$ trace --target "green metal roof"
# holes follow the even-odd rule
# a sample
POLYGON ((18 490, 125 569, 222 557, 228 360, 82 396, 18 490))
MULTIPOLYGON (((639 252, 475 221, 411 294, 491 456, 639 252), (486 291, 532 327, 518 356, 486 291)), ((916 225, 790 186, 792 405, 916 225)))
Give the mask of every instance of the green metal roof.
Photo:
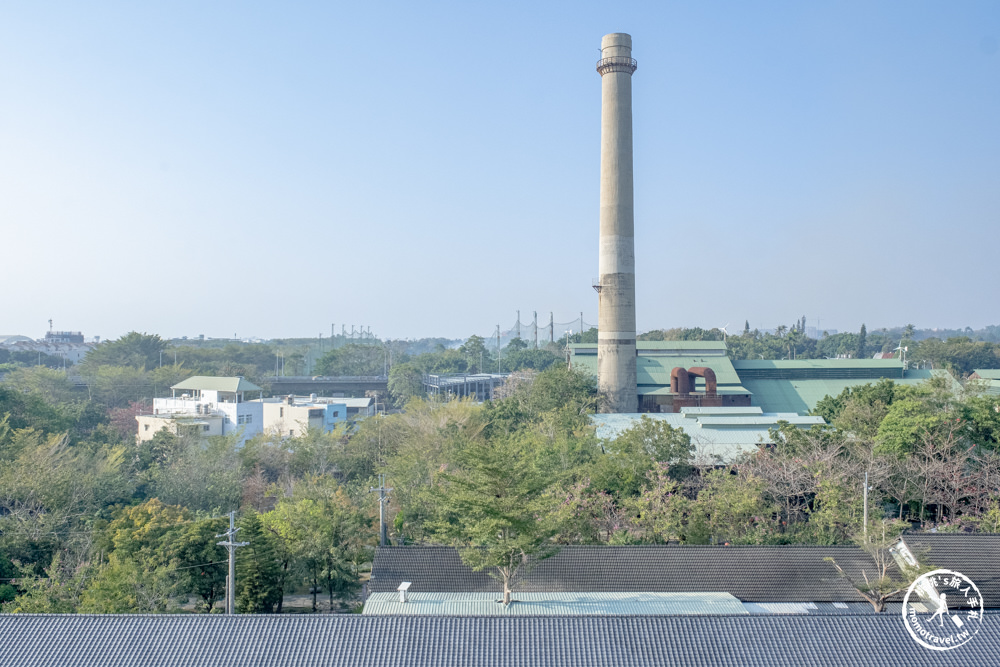
MULTIPOLYGON (((836 396, 849 387, 856 387, 877 382, 878 378, 860 379, 837 378, 829 379, 754 379, 746 378, 743 383, 752 393, 752 403, 759 406, 766 412, 796 412, 802 414, 812 411, 818 402, 827 396, 836 396)), ((893 378, 894 382, 905 385, 915 385, 942 374, 951 378, 947 371, 935 370, 911 370, 906 372, 906 378, 893 378)))
POLYGON ((399 601, 399 593, 379 592, 370 594, 363 608, 363 615, 494 616, 575 616, 588 615, 611 616, 636 615, 743 615, 749 613, 738 599, 730 594, 717 592, 689 593, 513 593, 514 602, 506 606, 501 603, 502 596, 497 593, 409 593, 405 603, 399 601))
POLYGON ((1000 369, 975 369, 975 373, 981 378, 985 380, 1000 380, 1000 369))
POLYGON ((902 362, 896 359, 797 359, 793 360, 784 359, 780 360, 738 360, 733 362, 735 367, 740 370, 747 369, 775 369, 798 368, 808 369, 831 368, 898 368, 902 371, 902 362))
POLYGON ((903 366, 900 360, 840 359, 809 359, 807 360, 741 360, 733 362, 734 367, 742 380, 757 379, 800 379, 804 380, 825 379, 874 379, 887 377, 903 379, 903 366))
POLYGON ((192 376, 170 388, 174 390, 195 390, 228 392, 232 393, 250 391, 262 391, 262 388, 241 377, 192 376))
MULTIPOLYGON (((636 344, 638 350, 669 350, 673 349, 690 351, 701 350, 716 350, 726 351, 727 347, 726 343, 721 341, 643 341, 639 340, 636 344)), ((596 351, 597 343, 574 343, 566 346, 572 350, 594 348, 596 351)))
MULTIPOLYGON (((636 394, 645 396, 672 395, 669 385, 638 385, 636 394)), ((740 385, 727 385, 716 388, 719 395, 751 395, 751 391, 740 385)), ((704 392, 704 382, 699 382, 695 390, 699 392, 704 392)))
MULTIPOLYGON (((637 384, 641 386, 670 387, 670 372, 676 367, 692 368, 702 366, 711 368, 716 374, 720 392, 724 385, 740 386, 740 379, 728 357, 720 355, 692 356, 694 355, 672 356, 637 356, 637 384)), ((573 367, 581 370, 585 369, 593 375, 597 375, 597 355, 575 355, 572 359, 573 367)), ((697 382, 697 387, 703 387, 704 382, 700 377, 697 382)))
POLYGON ((757 410, 756 414, 728 412, 732 408, 683 408, 680 413, 659 413, 595 414, 590 417, 596 428, 596 433, 599 438, 610 440, 632 427, 644 417, 652 420, 665 422, 674 428, 680 428, 689 436, 694 447, 694 458, 697 463, 706 465, 731 461, 745 453, 756 451, 760 444, 772 442, 769 429, 777 427, 781 420, 803 428, 826 423, 821 417, 801 416, 795 413, 761 413, 758 408, 742 408, 742 410, 757 410))

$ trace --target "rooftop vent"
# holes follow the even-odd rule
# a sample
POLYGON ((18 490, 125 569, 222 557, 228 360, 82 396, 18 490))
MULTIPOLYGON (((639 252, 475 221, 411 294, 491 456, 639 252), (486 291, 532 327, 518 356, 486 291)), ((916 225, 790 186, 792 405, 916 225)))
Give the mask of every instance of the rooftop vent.
POLYGON ((407 602, 407 592, 410 586, 411 586, 411 582, 402 582, 397 589, 399 593, 399 600, 402 604, 407 602))

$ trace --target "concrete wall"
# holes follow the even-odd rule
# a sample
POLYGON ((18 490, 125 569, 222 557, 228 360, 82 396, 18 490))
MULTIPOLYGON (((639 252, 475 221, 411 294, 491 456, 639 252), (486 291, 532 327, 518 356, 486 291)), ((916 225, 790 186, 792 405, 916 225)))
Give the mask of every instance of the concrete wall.
POLYGON ((263 411, 263 420, 265 432, 278 434, 287 437, 295 437, 303 434, 306 429, 320 429, 327 432, 332 431, 337 424, 345 422, 347 417, 347 408, 345 404, 331 403, 298 403, 288 404, 283 398, 281 402, 266 400, 262 403, 263 411))
POLYGON ((136 417, 138 424, 138 431, 137 438, 138 442, 144 442, 152 439, 154 435, 162 429, 166 428, 168 432, 179 435, 186 429, 190 429, 191 433, 203 437, 222 435, 223 417, 216 415, 189 417, 170 415, 140 415, 136 417))

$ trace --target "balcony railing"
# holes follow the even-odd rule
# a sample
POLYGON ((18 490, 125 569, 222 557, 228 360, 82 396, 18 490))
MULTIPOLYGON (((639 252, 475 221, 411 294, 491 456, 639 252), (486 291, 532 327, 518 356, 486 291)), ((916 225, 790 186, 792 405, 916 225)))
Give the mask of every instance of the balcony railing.
POLYGON ((637 62, 635 59, 622 56, 614 56, 612 57, 604 58, 598 61, 596 69, 599 74, 603 75, 609 72, 625 72, 631 75, 637 68, 637 62))

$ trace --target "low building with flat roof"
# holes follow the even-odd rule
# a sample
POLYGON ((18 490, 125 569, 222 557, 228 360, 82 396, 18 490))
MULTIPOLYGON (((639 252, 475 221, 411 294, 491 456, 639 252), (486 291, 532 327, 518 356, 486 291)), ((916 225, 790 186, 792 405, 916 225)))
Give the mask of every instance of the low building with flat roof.
POLYGON ((198 433, 203 437, 238 433, 240 444, 264 431, 263 402, 248 399, 247 394, 257 394, 258 400, 262 395, 262 388, 242 377, 227 377, 193 376, 171 387, 171 398, 154 398, 152 413, 136 416, 139 426, 138 441, 150 440, 156 433, 164 428, 175 434, 198 433))
POLYGON ((801 428, 808 428, 826 423, 822 417, 812 416, 802 416, 795 412, 775 413, 764 413, 759 406, 743 407, 687 407, 676 413, 620 414, 595 414, 590 417, 597 428, 597 436, 603 439, 613 439, 645 417, 666 423, 685 432, 690 437, 694 452, 694 460, 697 465, 715 465, 728 463, 746 453, 754 451, 761 445, 772 444, 771 430, 777 428, 782 421, 801 428))
POLYGON ((408 593, 404 596, 396 593, 372 593, 364 603, 363 615, 513 616, 592 615, 600 616, 629 615, 681 615, 746 614, 750 613, 737 598, 727 593, 711 592, 664 593, 648 592, 514 593, 514 600, 508 605, 502 604, 502 596, 494 593, 408 593))

